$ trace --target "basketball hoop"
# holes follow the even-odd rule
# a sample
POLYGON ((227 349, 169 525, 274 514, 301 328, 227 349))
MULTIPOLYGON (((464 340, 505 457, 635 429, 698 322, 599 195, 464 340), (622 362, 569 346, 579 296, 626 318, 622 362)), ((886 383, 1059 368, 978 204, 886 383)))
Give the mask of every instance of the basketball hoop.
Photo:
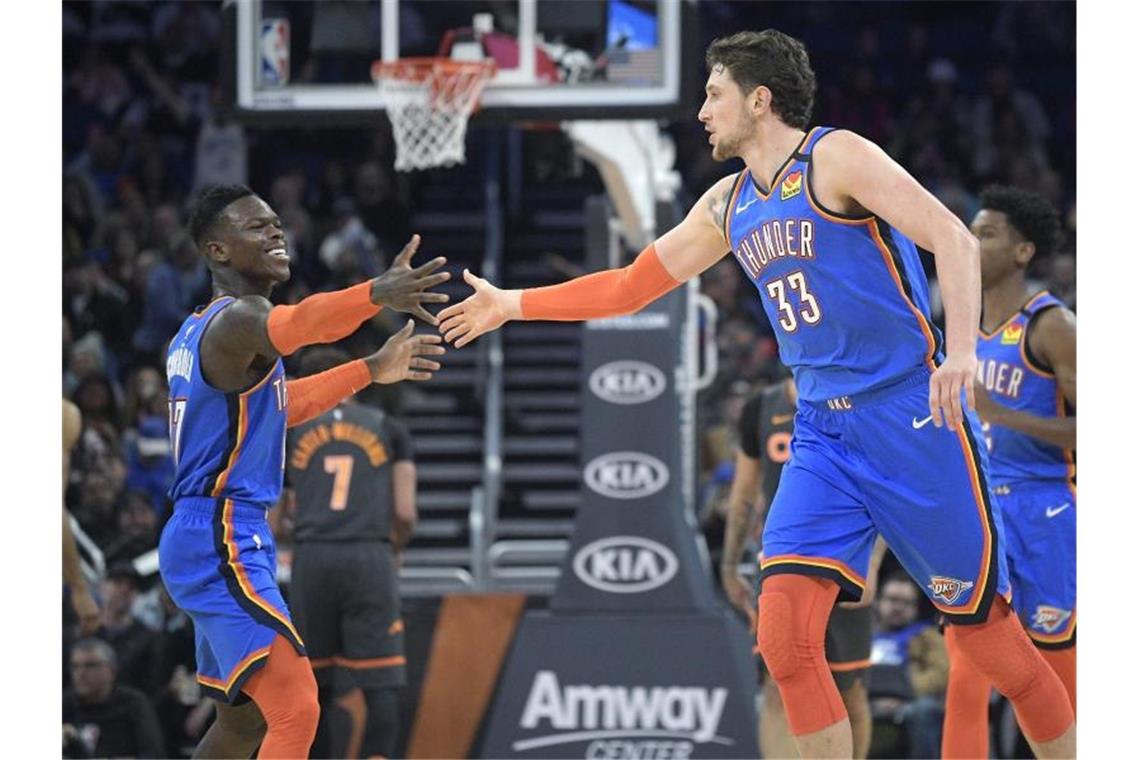
POLYGON ((475 109, 486 82, 495 74, 496 67, 493 61, 459 61, 446 58, 407 58, 391 61, 376 61, 372 67, 372 76, 381 93, 392 124, 396 147, 395 167, 399 172, 465 163, 465 137, 468 118, 475 109))

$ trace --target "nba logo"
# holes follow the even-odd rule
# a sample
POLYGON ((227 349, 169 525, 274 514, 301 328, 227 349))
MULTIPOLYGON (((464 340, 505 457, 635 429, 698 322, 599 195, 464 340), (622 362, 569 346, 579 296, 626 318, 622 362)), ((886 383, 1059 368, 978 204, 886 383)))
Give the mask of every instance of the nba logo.
POLYGON ((260 84, 264 86, 283 86, 289 82, 290 23, 288 19, 263 19, 261 23, 260 40, 260 84))

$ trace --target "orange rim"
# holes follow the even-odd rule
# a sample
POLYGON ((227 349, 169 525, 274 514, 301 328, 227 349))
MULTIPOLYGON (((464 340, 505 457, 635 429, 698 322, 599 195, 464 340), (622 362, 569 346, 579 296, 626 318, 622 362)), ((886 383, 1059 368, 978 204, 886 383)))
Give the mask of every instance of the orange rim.
POLYGON ((396 79, 406 81, 422 81, 432 74, 440 74, 451 76, 459 74, 481 72, 485 78, 492 77, 498 68, 493 61, 459 61, 441 57, 413 57, 387 61, 374 61, 371 70, 374 81, 385 79, 396 79))

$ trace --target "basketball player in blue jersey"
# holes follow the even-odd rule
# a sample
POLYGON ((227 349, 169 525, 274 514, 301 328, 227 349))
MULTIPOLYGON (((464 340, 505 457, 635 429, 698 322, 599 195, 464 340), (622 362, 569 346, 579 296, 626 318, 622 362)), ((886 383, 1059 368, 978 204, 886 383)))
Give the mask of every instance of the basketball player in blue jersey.
POLYGON ((425 357, 444 353, 439 335, 412 335, 412 320, 375 354, 306 378, 286 382, 280 357, 306 345, 333 341, 349 335, 384 306, 437 323, 422 304, 446 301, 447 296, 426 291, 449 277, 446 273, 432 273, 446 262, 440 257, 414 270, 409 263, 419 243, 416 235, 381 276, 341 291, 314 295, 293 306, 273 306, 267 299, 273 287, 289 278, 289 258, 281 222, 272 209, 246 186, 220 186, 203 191, 190 218, 190 230, 212 273, 214 300, 188 317, 170 344, 167 357, 171 436, 176 472, 171 491, 175 511, 162 532, 159 547, 160 572, 174 602, 191 616, 195 627, 198 680, 204 692, 218 700, 217 719, 197 747, 194 757, 248 757, 261 741, 260 757, 307 757, 318 721, 317 687, 308 659, 276 582, 275 544, 265 514, 279 498, 285 468, 285 429, 317 416, 369 384, 428 379, 440 364, 425 357))
MULTIPOLYGON (((1073 483, 1076 436, 1076 320, 1072 312, 1047 291, 1029 288, 1024 274, 1034 256, 1050 256, 1061 233, 1058 212, 1041 195, 1010 187, 989 187, 981 195, 981 208, 970 227, 980 241, 983 314, 978 341, 979 370, 976 396, 989 450, 991 485, 1006 531, 1006 549, 1012 586, 1012 603, 1030 638, 1065 685, 1069 701, 1076 708, 1076 495, 1073 483)), ((952 667, 947 693, 942 757, 987 757, 989 683, 960 651, 954 629, 946 637, 952 667)))
POLYGON ((681 223, 646 248, 629 267, 586 275, 559 285, 523 290, 501 290, 465 271, 473 296, 440 312, 443 338, 459 347, 512 319, 581 320, 631 313, 712 266, 730 249, 755 287, 778 337, 781 359, 793 372, 799 395, 792 451, 764 529, 757 644, 782 696, 790 728, 804 757, 851 757, 851 727, 824 655, 824 631, 835 599, 859 600, 877 533, 951 623, 957 625, 966 656, 1011 700, 1039 757, 1072 757, 1075 752, 1074 718, 1061 684, 1010 611, 1000 517, 990 504, 984 445, 973 406, 980 293, 978 243, 961 222, 876 145, 848 131, 808 126, 816 82, 802 43, 772 29, 716 39, 707 52, 706 98, 698 116, 708 133, 714 159, 742 158, 747 169, 714 183, 681 223), (946 344, 929 319, 927 288, 916 251, 917 243, 935 256, 947 320, 946 344))

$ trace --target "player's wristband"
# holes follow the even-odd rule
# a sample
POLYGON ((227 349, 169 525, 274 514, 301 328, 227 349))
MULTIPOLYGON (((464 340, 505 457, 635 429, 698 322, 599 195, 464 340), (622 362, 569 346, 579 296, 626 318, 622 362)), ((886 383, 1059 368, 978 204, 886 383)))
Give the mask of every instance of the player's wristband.
POLYGON ((335 407, 339 402, 367 387, 372 381, 371 372, 364 360, 358 359, 317 374, 287 382, 287 427, 294 427, 312 419, 335 407))
POLYGON ((650 243, 629 266, 585 275, 557 285, 523 290, 521 298, 522 319, 529 320, 573 321, 622 315, 635 312, 680 285, 669 273, 661 262, 654 245, 650 243))
POLYGON ((273 307, 268 316, 267 324, 269 339, 280 355, 289 355, 306 345, 334 342, 352 333, 366 320, 378 313, 382 308, 371 302, 371 281, 367 281, 346 289, 311 295, 295 305, 281 305, 273 307))

